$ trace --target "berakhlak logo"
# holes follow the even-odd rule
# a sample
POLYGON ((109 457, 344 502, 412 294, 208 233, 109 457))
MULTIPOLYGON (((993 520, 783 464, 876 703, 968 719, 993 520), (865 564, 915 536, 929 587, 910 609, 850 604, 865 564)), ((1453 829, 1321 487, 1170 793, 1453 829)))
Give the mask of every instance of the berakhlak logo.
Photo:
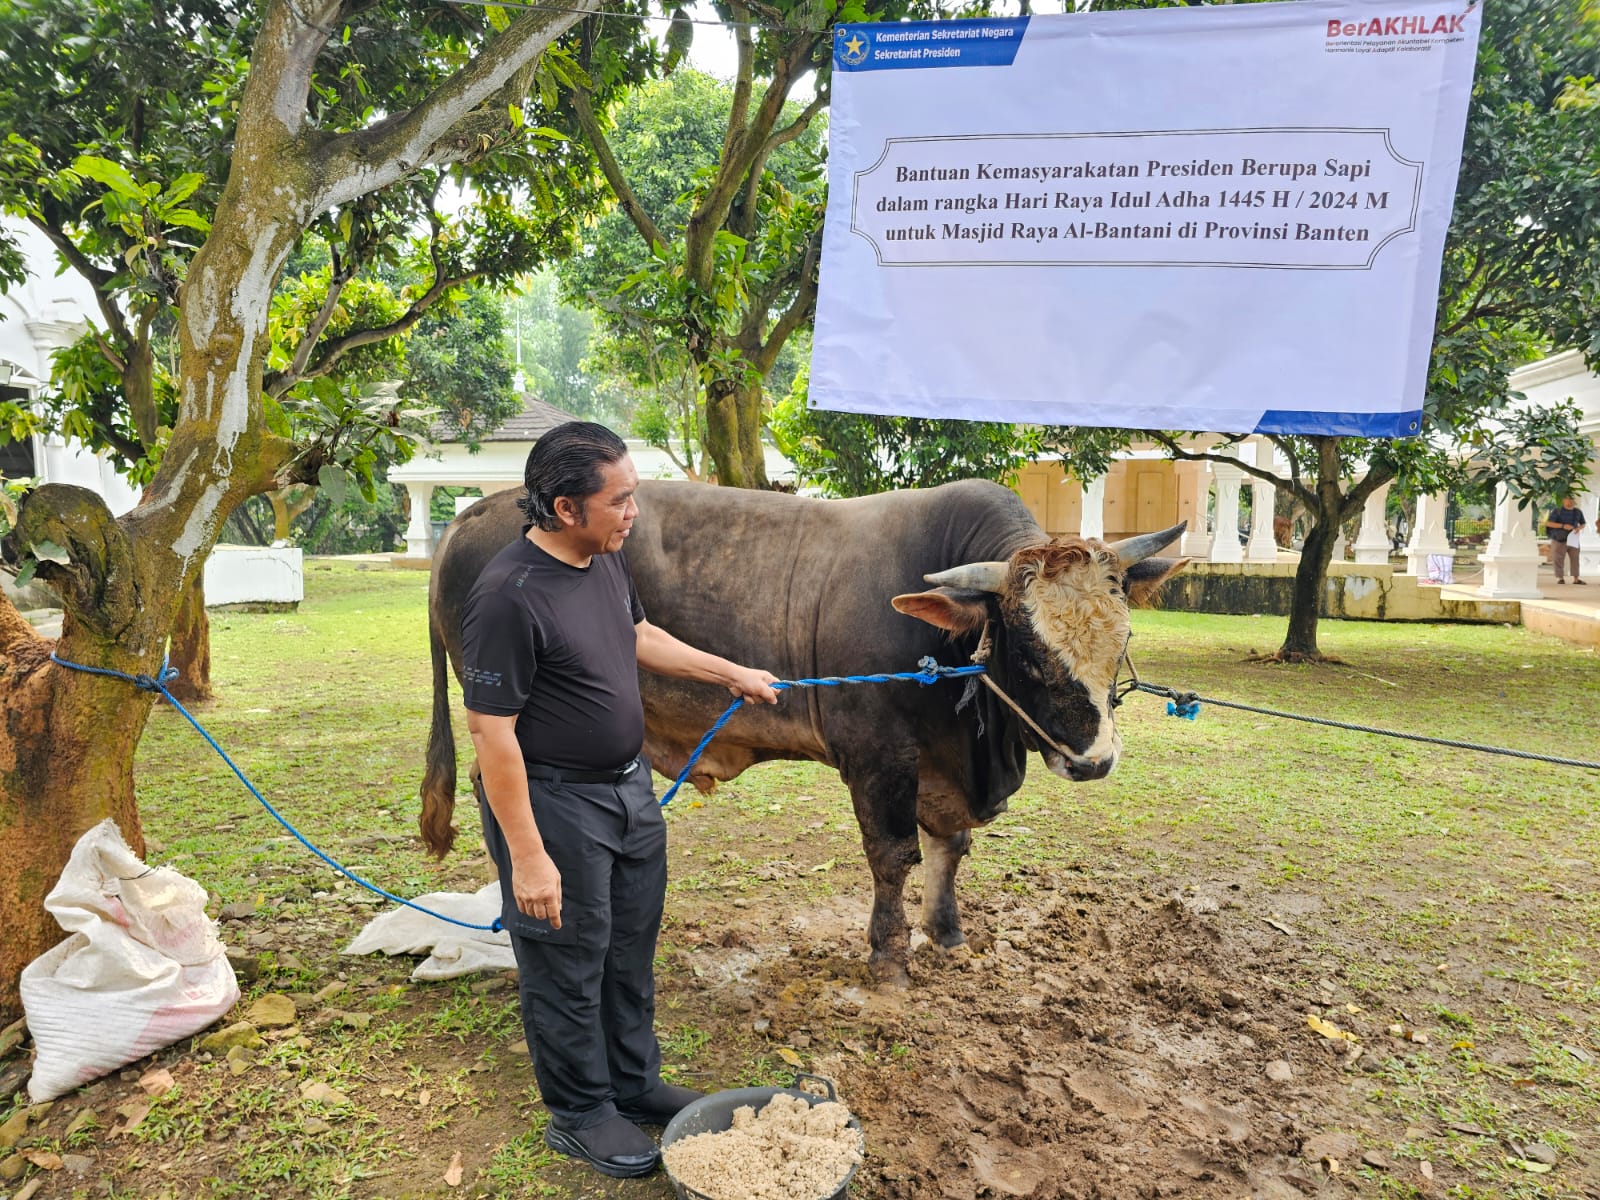
POLYGON ((847 66, 859 66, 869 57, 871 46, 870 39, 861 30, 840 28, 837 33, 839 42, 838 55, 840 61, 847 66))
POLYGON ((1432 17, 1424 15, 1374 18, 1362 21, 1328 20, 1326 34, 1328 39, 1349 38, 1438 36, 1465 33, 1465 22, 1471 10, 1465 14, 1444 14, 1432 17))

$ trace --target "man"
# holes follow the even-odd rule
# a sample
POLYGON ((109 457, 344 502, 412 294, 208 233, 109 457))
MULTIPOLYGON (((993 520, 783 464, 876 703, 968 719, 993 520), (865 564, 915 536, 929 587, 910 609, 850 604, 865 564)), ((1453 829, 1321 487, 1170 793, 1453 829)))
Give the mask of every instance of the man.
POLYGON ((621 439, 601 425, 571 421, 540 437, 526 461, 525 535, 497 555, 482 571, 462 615, 464 699, 481 775, 479 797, 487 844, 500 875, 504 916, 518 964, 523 1022, 542 1097, 550 1113, 546 1144, 615 1178, 648 1174, 659 1163, 659 1150, 639 1124, 663 1124, 700 1094, 659 1080, 660 1052, 654 1029, 653 963, 666 885, 665 822, 653 795, 649 766, 639 759, 644 729, 637 668, 724 685, 748 701, 776 702, 775 676, 694 649, 646 621, 622 550, 636 516, 637 473, 621 439))
POLYGON ((1548 535, 1550 558, 1555 571, 1557 584, 1565 584, 1565 570, 1569 562, 1574 584, 1584 586, 1587 582, 1579 576, 1579 554, 1577 545, 1569 543, 1569 537, 1586 524, 1584 514, 1575 507, 1575 497, 1568 495, 1562 498, 1560 506, 1552 509, 1546 519, 1546 530, 1548 535))

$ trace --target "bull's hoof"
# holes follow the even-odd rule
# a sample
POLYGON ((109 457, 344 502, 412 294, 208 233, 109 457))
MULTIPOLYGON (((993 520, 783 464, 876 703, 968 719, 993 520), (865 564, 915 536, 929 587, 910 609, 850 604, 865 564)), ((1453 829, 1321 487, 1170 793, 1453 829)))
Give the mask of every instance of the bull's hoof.
POLYGON ((872 961, 871 966, 874 983, 880 987, 903 989, 910 986, 910 976, 905 964, 895 959, 884 958, 872 961))
POLYGON ((924 927, 924 931, 934 944, 945 950, 951 950, 966 944, 966 937, 960 928, 939 930, 934 928, 924 927))

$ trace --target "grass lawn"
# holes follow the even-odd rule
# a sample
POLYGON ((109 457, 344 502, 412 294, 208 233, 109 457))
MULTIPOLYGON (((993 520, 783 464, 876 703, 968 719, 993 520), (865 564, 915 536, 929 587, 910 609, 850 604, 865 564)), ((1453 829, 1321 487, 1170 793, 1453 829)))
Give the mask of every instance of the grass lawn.
MULTIPOLYGON (((1163 701, 1136 695, 1122 708, 1124 763, 1103 783, 1070 786, 1031 762, 1028 782, 1004 816, 977 836, 958 885, 979 967, 1032 957, 1015 978, 1073 950, 1068 936, 1043 949, 1038 916, 1082 891, 1082 920, 1125 921, 1133 899, 1182 905, 1221 939, 1209 966, 1276 1013, 1283 1044, 1306 1057, 1310 1091, 1270 1096, 1243 1082, 1235 1106, 1283 1110, 1303 1131, 1272 1144, 1288 1192, 1238 1190, 1268 1153, 1240 1140, 1235 1175, 1129 1184, 1127 1196, 1265 1194, 1577 1198, 1600 1197, 1600 774, 1205 708, 1196 722, 1167 718, 1163 701), (1306 1013, 1359 1034, 1357 1055, 1303 1027, 1306 1013), (1351 1144, 1310 1158, 1317 1109, 1351 1144)), ((153 861, 173 865, 212 892, 212 908, 253 901, 253 914, 223 923, 223 937, 259 960, 242 1006, 267 991, 294 995, 303 1017, 238 1068, 184 1043, 34 1115, 16 1149, 76 1156, 77 1173, 24 1159, 0 1193, 42 1179, 37 1196, 671 1196, 666 1179, 607 1182, 548 1154, 509 979, 410 984, 408 960, 348 960, 337 951, 379 907, 317 862, 263 811, 179 715, 158 707, 139 750, 138 789, 153 861), (178 1085, 138 1111, 138 1076, 155 1065, 171 1069, 178 1085)), ((686 795, 669 807, 673 877, 660 956, 661 1030, 670 1074, 706 1087, 786 1080, 792 1064, 828 1065, 866 1099, 906 1071, 958 1053, 909 1014, 792 1018, 818 978, 846 989, 865 958, 868 879, 847 795, 834 774, 810 763, 759 766, 705 799, 686 795)), ((477 888, 488 876, 472 804, 459 804, 460 848, 442 865, 424 858, 413 835, 430 702, 424 574, 362 563, 308 560, 305 602, 292 614, 213 613, 214 701, 196 714, 269 800, 311 840, 352 869, 401 894, 477 888)), ((1600 665, 1595 654, 1507 627, 1323 623, 1322 648, 1348 665, 1304 668, 1246 662, 1281 641, 1282 619, 1136 613, 1132 652, 1143 679, 1238 702, 1458 739, 1600 760, 1600 665)), ((852 1196, 938 1198, 895 1136, 887 1100, 852 1196)), ((1186 1015, 1196 1038, 1222 1028, 1203 1006, 1186 1015)), ((914 970, 912 1011, 942 969, 914 970)), ((1077 1195, 1049 1179, 1018 1195, 1077 1195)), ((1130 1123, 1107 1139, 1163 1138, 1130 1123)))

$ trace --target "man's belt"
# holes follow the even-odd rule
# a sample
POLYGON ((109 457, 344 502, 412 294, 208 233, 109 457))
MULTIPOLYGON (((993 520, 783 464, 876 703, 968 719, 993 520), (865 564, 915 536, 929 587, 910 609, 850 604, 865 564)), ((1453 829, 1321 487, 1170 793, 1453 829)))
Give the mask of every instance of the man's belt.
POLYGON ((565 768, 530 762, 526 764, 528 777, 548 782, 590 784, 616 784, 629 777, 640 765, 640 758, 636 757, 622 766, 608 770, 585 770, 565 768))

